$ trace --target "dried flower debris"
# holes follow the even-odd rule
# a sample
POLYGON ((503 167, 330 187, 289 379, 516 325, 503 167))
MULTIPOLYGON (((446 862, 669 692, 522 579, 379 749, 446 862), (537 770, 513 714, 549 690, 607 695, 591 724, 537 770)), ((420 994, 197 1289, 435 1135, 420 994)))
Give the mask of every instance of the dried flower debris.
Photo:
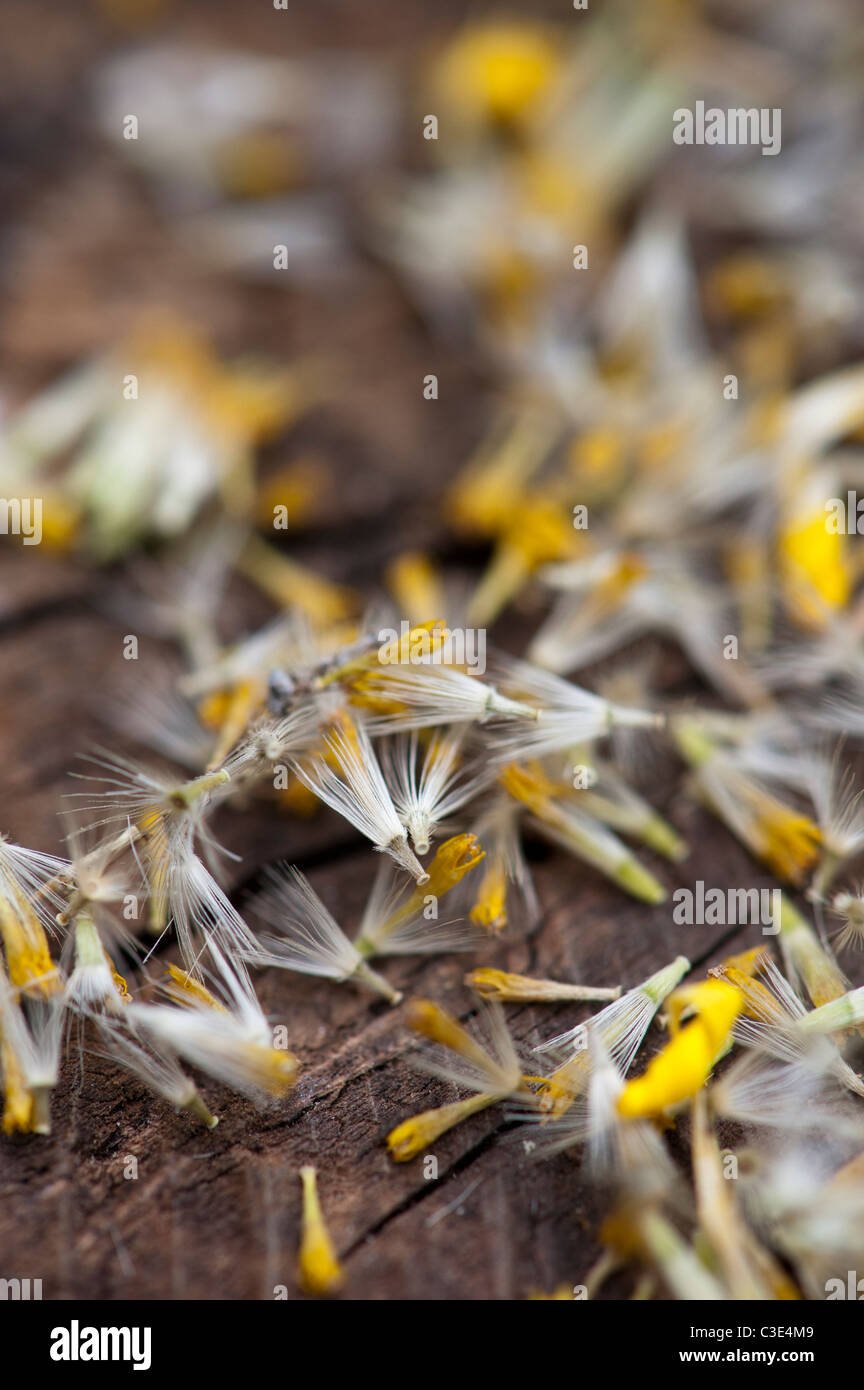
MULTIPOLYGON (((668 44, 665 6, 625 6, 627 43, 600 17, 575 38, 537 21, 470 23, 432 62, 423 88, 441 129, 428 156, 436 168, 376 191, 364 208, 370 237, 438 334, 469 333, 499 381, 499 406, 479 446, 442 493, 440 516, 453 538, 485 549, 485 567, 467 592, 433 550, 403 549, 363 593, 302 566, 280 537, 310 520, 321 481, 315 466, 260 476, 259 447, 339 390, 325 363, 225 362, 188 324, 156 322, 46 387, 3 423, 0 480, 7 495, 42 492, 41 543, 102 565, 156 544, 149 566, 126 565, 137 616, 176 643, 186 665, 169 692, 141 689, 120 722, 147 751, 140 759, 81 749, 63 857, 0 840, 0 1052, 5 1136, 49 1133, 52 1095, 76 1037, 208 1130, 217 1125, 219 1087, 270 1106, 290 1095, 301 1066, 257 999, 259 973, 281 969, 347 986, 358 1012, 387 1003, 413 1036, 408 1059, 460 1095, 392 1126, 385 1147, 395 1163, 412 1163, 453 1127, 488 1109, 541 1160, 574 1149, 584 1158, 572 1181, 599 1187, 607 1206, 597 1267, 579 1273, 592 1298, 612 1273, 629 1272, 631 1292, 716 1300, 817 1298, 860 1252, 864 998, 840 966, 864 943, 862 783, 858 782, 864 684, 857 516, 845 511, 864 472, 864 366, 842 350, 862 293, 841 258, 821 254, 802 210, 778 245, 753 168, 772 147, 750 151, 717 170, 714 199, 663 199, 651 185, 669 151, 671 114, 708 67, 730 94, 759 63, 747 43, 691 14, 668 44), (464 967, 465 1020, 432 999, 405 999, 389 977, 392 955, 468 953, 522 936, 542 919, 526 849, 547 840, 566 856, 574 933, 585 932, 578 885, 599 873, 640 912, 671 911, 669 886, 689 852, 680 806, 707 813, 749 852, 754 880, 731 889, 747 912, 771 875, 770 914, 712 919, 757 930, 759 944, 701 969, 679 954, 642 981, 536 978, 494 965, 464 967), (364 839, 373 873, 360 921, 347 921, 286 857, 268 866, 246 902, 231 902, 213 819, 222 806, 303 817, 324 803, 364 839), (226 645, 215 617, 218 599, 239 574, 277 609, 266 625, 226 645), (508 1006, 580 1005, 578 1022, 517 1042, 508 1006), (677 649, 693 678, 686 692, 661 687, 634 642, 677 649), (750 235, 751 249, 697 258, 690 234, 715 219, 750 235), (519 657, 485 641, 517 609, 532 627, 519 657), (679 801, 655 806, 650 768, 674 773, 679 801), (157 979, 161 942, 175 942, 178 959, 157 979), (831 283, 834 317, 812 284, 831 283)), ((301 150, 342 179, 347 130, 319 127, 321 93, 308 69, 251 56, 219 133, 197 139, 193 117, 219 57, 146 51, 102 73, 100 117, 110 129, 130 81, 147 94, 159 138, 131 151, 158 186, 193 185, 196 217, 211 217, 211 253, 236 272, 246 256, 237 200, 313 215, 310 255, 341 243, 339 216, 316 201, 301 150)), ((303 1166, 298 1286, 319 1297, 351 1286, 319 1206, 315 1162, 303 1166)), ((354 162, 393 147, 393 83, 370 63, 352 71, 352 101, 367 117, 354 162)), ((808 152, 795 137, 795 54, 772 70, 791 143, 787 181, 808 152)))

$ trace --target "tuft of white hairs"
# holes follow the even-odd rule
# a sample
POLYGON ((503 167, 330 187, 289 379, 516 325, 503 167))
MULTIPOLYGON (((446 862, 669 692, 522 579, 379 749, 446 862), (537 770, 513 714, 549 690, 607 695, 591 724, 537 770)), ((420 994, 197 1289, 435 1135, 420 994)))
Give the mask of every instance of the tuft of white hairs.
POLYGON ((408 845, 407 835, 396 811, 371 742, 362 724, 356 723, 350 735, 337 726, 325 739, 325 744, 337 763, 338 772, 320 755, 307 762, 292 759, 291 766, 305 785, 352 824, 382 852, 387 852, 421 884, 429 878, 408 845))

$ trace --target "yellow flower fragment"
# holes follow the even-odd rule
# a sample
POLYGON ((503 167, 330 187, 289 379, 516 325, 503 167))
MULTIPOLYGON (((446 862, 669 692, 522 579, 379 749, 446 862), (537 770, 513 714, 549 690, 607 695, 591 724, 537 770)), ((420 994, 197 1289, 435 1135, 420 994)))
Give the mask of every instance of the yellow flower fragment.
POLYGON ((247 1094, 280 1097, 295 1083, 299 1062, 289 1050, 274 1045, 273 1032, 259 1004, 245 968, 231 966, 212 941, 208 943, 209 955, 215 966, 214 980, 225 1000, 224 1005, 205 984, 177 969, 170 971, 172 982, 168 989, 181 1006, 129 1004, 126 1015, 133 1027, 230 1087, 247 1094))
MULTIPOLYGON (((660 1006, 691 967, 687 957, 680 956, 609 1004, 591 1019, 590 1027, 604 1050, 608 1051, 622 1075, 626 1074, 641 1044, 650 1023, 660 1006)), ((592 1054, 585 1025, 581 1024, 548 1040, 535 1050, 554 1054, 572 1047, 573 1054, 555 1068, 545 1080, 537 1108, 548 1119, 559 1119, 586 1090, 592 1074, 592 1054)))
POLYGON ((552 34, 537 24, 501 21, 469 26, 447 49, 437 63, 432 76, 434 92, 466 124, 521 125, 526 121, 558 75, 561 61, 559 46, 552 34))
POLYGON ((487 856, 482 875, 476 875, 471 886, 469 920, 487 935, 496 936, 516 916, 524 917, 526 926, 535 921, 539 908, 530 875, 522 850, 520 831, 520 807, 507 796, 499 794, 477 823, 477 831, 486 848, 487 856))
POLYGON ((418 1114, 403 1122, 391 1131, 387 1138, 387 1146, 391 1157, 397 1162, 407 1162, 418 1156, 440 1136, 480 1111, 496 1103, 502 1097, 479 1092, 474 1096, 418 1114))
POLYGON ((421 913, 430 897, 440 900, 454 887, 484 858, 485 852, 475 836, 469 832, 463 832, 442 843, 427 866, 428 880, 418 885, 382 920, 368 924, 355 939, 354 945, 363 957, 387 952, 387 940, 421 913))
POLYGON ((55 997, 31 997, 28 1018, 0 962, 0 1064, 2 1071, 4 1094, 3 1130, 8 1134, 16 1132, 50 1134, 50 1095, 57 1083, 64 1014, 63 1002, 55 997))
POLYGON ((475 835, 469 832, 463 832, 448 839, 441 844, 427 867, 429 877, 425 892, 441 898, 484 858, 485 852, 475 835))
POLYGON ((282 529, 299 525, 314 515, 326 480, 324 466, 316 459, 298 459, 270 474, 259 487, 256 505, 256 520, 260 526, 270 528, 274 527, 274 518, 279 517, 282 529))
MULTIPOLYGON (((301 185, 304 177, 304 165, 300 150, 280 131, 257 128, 237 132, 225 137, 214 151, 215 173, 223 190, 232 198, 257 199, 287 193, 301 185)), ((161 0, 156 0, 157 7, 161 8, 161 0)))
POLYGON ((403 702, 391 695, 387 685, 387 675, 391 670, 396 676, 400 667, 413 662, 419 664, 425 662, 444 646, 450 634, 442 618, 418 623, 405 632, 340 667, 336 678, 349 691, 352 703, 382 713, 391 713, 405 708, 403 702))
POLYGON ((352 591, 335 584, 292 560, 258 537, 251 537, 237 561, 237 568, 262 591, 284 608, 296 606, 315 623, 324 625, 347 618, 357 606, 352 591))
POLYGON ((500 932, 507 923, 507 902, 508 880, 506 866, 502 858, 498 857, 490 862, 480 881, 476 897, 469 913, 471 922, 491 935, 500 932))
POLYGON ((232 689, 210 694, 199 706, 199 716, 206 727, 218 731, 218 739, 211 753, 208 766, 210 770, 218 768, 246 732, 255 716, 264 707, 266 696, 266 684, 264 679, 239 681, 232 689))
POLYGON ((432 619, 413 626, 405 633, 386 642, 363 663, 368 667, 373 664, 386 665, 398 665, 428 658, 441 648, 449 635, 443 619, 432 619))
POLYGON ((429 613, 445 611, 445 597, 440 575, 427 554, 417 551, 403 553, 390 563, 385 573, 386 582, 397 603, 399 610, 405 614, 412 626, 421 623, 429 613))
POLYGON ((9 1135, 16 1132, 26 1133, 33 1132, 33 1096, 26 1082, 24 1073, 12 1044, 0 1022, 0 1065, 2 1071, 4 1094, 4 1107, 2 1125, 3 1132, 9 1135))
MULTIPOLYGON (((856 1025, 856 992, 833 999, 809 1013, 794 990, 764 951, 758 964, 768 983, 748 976, 746 963, 741 967, 739 958, 732 958, 709 973, 722 977, 741 991, 744 1001, 736 1034, 744 1044, 785 1061, 804 1059, 809 1049, 808 1042, 823 1033, 856 1025)), ((841 1084, 856 1095, 864 1095, 864 1082, 844 1060, 837 1046, 829 1039, 824 1055, 826 1067, 841 1084)))
POLYGON ((178 390, 183 390, 214 427, 255 440, 272 436, 298 408, 300 397, 299 378, 282 370, 226 366, 215 356, 205 339, 180 321, 147 326, 135 333, 131 346, 145 366, 165 372, 178 390))
POLYGON ((621 987, 591 987, 533 978, 493 968, 480 968, 466 974, 463 982, 481 997, 503 1001, 536 1002, 569 1000, 592 1001, 607 1001, 619 999, 621 992, 621 987))
POLYGON ((618 1113, 625 1118, 660 1116, 671 1107, 692 1097, 706 1082, 718 1057, 726 1047, 734 1023, 744 1005, 744 997, 739 989, 721 980, 711 980, 678 989, 669 999, 669 1024, 671 1040, 642 1075, 626 1084, 618 1102, 618 1113), (680 1028, 681 1013, 693 1009, 696 1014, 692 1021, 680 1028))
POLYGON ((421 1036, 441 1045, 483 1068, 488 1067, 489 1059, 485 1051, 458 1021, 443 1008, 430 1000, 414 1000, 409 1007, 407 1022, 421 1036))
POLYGON ((445 495, 444 508, 446 519, 458 530, 469 535, 495 536, 511 528, 525 495, 525 488, 560 434, 560 427, 545 413, 535 408, 525 407, 512 418, 501 418, 445 495))
POLYGON ((770 867, 777 876, 795 884, 800 884, 818 859, 821 836, 819 828, 810 817, 786 803, 736 762, 735 750, 729 750, 710 736, 697 719, 680 719, 673 724, 673 735, 681 754, 691 767, 695 787, 714 812, 752 853, 770 867))
POLYGON ((825 511, 824 486, 814 482, 806 484, 791 506, 782 526, 779 542, 780 568, 788 607, 792 616, 805 627, 823 627, 832 612, 847 607, 851 593, 851 577, 846 538, 836 527, 832 529, 825 511))
POLYGON ((730 316, 743 319, 757 318, 775 311, 783 305, 789 293, 787 277, 782 267, 775 261, 761 255, 747 252, 721 259, 711 270, 706 280, 705 291, 709 303, 730 316))
POLYGON ((742 1017, 761 1022, 781 1024, 788 1020, 789 1015, 778 997, 763 983, 734 963, 734 957, 715 969, 716 976, 721 976, 740 991, 743 999, 741 1011, 742 1017))
POLYGON ((187 971, 172 963, 168 967, 167 973, 171 982, 166 988, 168 993, 179 1003, 191 1007, 201 1007, 224 1013, 228 1012, 224 1005, 220 1003, 203 982, 187 971))
POLYGON ((11 983, 16 990, 46 997, 58 993, 63 987, 55 964, 51 957, 46 933, 37 915, 21 892, 10 888, 10 896, 0 896, 0 935, 3 940, 11 983))
POLYGON ((490 625, 509 601, 519 593, 533 573, 542 566, 572 557, 581 539, 561 506, 553 501, 537 496, 520 499, 516 515, 500 540, 491 561, 469 602, 466 613, 468 621, 481 626, 490 625))
POLYGON ((77 544, 83 529, 83 515, 81 509, 70 499, 63 496, 59 490, 53 490, 40 483, 40 492, 42 499, 42 532, 41 545, 48 551, 63 554, 71 550, 77 544))
POLYGON ((302 1228, 298 1267, 298 1282, 302 1291, 313 1296, 324 1296, 337 1292, 344 1284, 344 1273, 339 1262, 322 1214, 318 1195, 316 1169, 309 1164, 300 1169, 303 1197, 302 1228))
POLYGON ((792 883, 799 883, 807 870, 816 861, 820 839, 819 829, 809 817, 793 810, 776 798, 759 789, 749 794, 755 817, 753 824, 754 842, 757 854, 778 876, 792 883))
POLYGON ((667 895, 663 886, 641 863, 625 844, 605 826, 577 809, 567 809, 552 798, 557 789, 549 780, 538 763, 525 766, 510 764, 500 778, 510 795, 527 806, 549 838, 594 867, 636 898, 651 903, 661 903, 667 895))
POLYGON ((522 1086, 521 1067, 500 1008, 496 1005, 487 1005, 488 1047, 482 1045, 450 1014, 432 1001, 416 1000, 408 1010, 408 1024, 420 1035, 460 1059, 461 1063, 438 1066, 428 1061, 423 1068, 433 1074, 474 1091, 474 1096, 421 1113, 401 1123, 387 1136, 387 1146, 391 1156, 396 1162, 405 1162, 415 1157, 439 1136, 470 1116, 520 1091, 522 1086))
POLYGON ((781 902, 779 942, 788 973, 793 980, 801 980, 814 1006, 819 1007, 841 996, 849 988, 849 982, 826 948, 822 946, 814 930, 784 893, 781 902))

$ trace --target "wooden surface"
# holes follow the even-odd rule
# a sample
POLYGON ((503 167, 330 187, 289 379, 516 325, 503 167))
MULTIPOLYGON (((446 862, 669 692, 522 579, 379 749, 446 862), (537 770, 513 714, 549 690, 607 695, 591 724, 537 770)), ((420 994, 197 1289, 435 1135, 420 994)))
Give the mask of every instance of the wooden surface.
MULTIPOLYGON (((54 1103, 52 1136, 0 1140, 0 1275, 41 1278, 45 1298, 272 1298, 279 1284, 294 1298, 302 1163, 317 1165, 322 1203, 348 1276, 345 1298, 520 1299, 532 1289, 579 1283, 598 1252, 595 1235, 602 1204, 567 1155, 536 1164, 497 1110, 479 1115, 437 1142, 438 1181, 425 1181, 420 1162, 394 1166, 383 1146, 388 1129, 417 1110, 454 1098, 447 1086, 417 1077, 401 1059, 409 1043, 400 1009, 375 1004, 349 989, 269 970, 258 977, 262 1006, 286 1031, 302 1065, 297 1088, 285 1102, 260 1111, 203 1080, 202 1089, 221 1124, 204 1134, 99 1058, 70 1055, 54 1103), (137 1159, 137 1180, 123 1177, 130 1157, 137 1159)), ((346 286, 244 288, 184 257, 166 236, 152 192, 88 128, 86 92, 92 65, 115 42, 87 6, 44 5, 40 23, 24 0, 6 0, 0 167, 4 205, 0 382, 12 400, 123 333, 139 309, 160 304, 192 315, 227 353, 255 349, 283 358, 324 351, 341 365, 339 397, 271 450, 271 462, 309 448, 325 458, 334 480, 317 525, 291 552, 337 580, 371 586, 387 558, 413 541, 443 542, 436 496, 484 431, 494 400, 487 374, 463 343, 442 346, 429 337, 393 278, 368 258, 346 286), (422 400, 422 377, 439 374, 440 401, 422 400)), ((133 749, 103 724, 99 702, 131 679, 122 655, 123 622, 104 613, 105 597, 122 593, 123 577, 8 546, 0 548, 0 828, 20 842, 48 852, 61 849, 60 809, 76 754, 95 742, 133 749)), ((644 908, 562 855, 531 848, 544 915, 528 937, 506 937, 482 955, 388 962, 382 969, 406 995, 430 996, 465 1018, 473 1006, 461 977, 475 962, 598 985, 631 986, 682 951, 701 969, 729 949, 734 932, 672 925, 670 905, 644 908)), ((277 44, 266 6, 176 5, 168 31, 270 51, 301 52, 334 40, 412 60, 468 7, 424 5, 296 5, 277 44)), ((280 856, 299 864, 349 934, 355 929, 377 862, 365 843, 329 812, 306 824, 257 810, 223 815, 220 838, 243 855, 234 887, 239 904, 262 865, 280 856)), ((675 869, 645 860, 671 886, 769 884, 727 834, 679 799, 670 767, 661 801, 694 848, 690 860, 675 869)), ((514 1034, 526 1047, 588 1015, 586 1006, 509 1008, 514 1034)), ((263 617, 260 602, 238 581, 224 615, 226 639, 263 617)), ((159 679, 170 653, 145 636, 133 680, 159 679)), ((517 651, 531 614, 502 623, 495 637, 517 651)), ((629 1283, 611 1280, 603 1296, 627 1296, 629 1283)), ((756 942, 752 927, 737 933, 735 948, 756 942)))
MULTIPOLYGON (((221 1120, 215 1132, 203 1133, 99 1058, 70 1055, 53 1108, 53 1134, 0 1141, 0 1244, 4 1270, 42 1279, 45 1298, 265 1298, 286 1284, 292 1297, 299 1217, 299 1165, 315 1162, 325 1209, 349 1277, 345 1296, 360 1298, 521 1298, 532 1288, 580 1282, 596 1254, 595 1232, 602 1205, 568 1155, 537 1163, 523 1151, 525 1132, 508 1125, 498 1111, 481 1114, 435 1143, 439 1179, 425 1181, 421 1161, 394 1166, 383 1147, 386 1134, 401 1118, 456 1095, 443 1084, 419 1077, 400 1059, 409 1042, 399 1009, 373 1003, 350 989, 269 970, 257 976, 262 1004, 274 1022, 283 1022, 302 1065, 298 1087, 286 1101, 260 1111, 204 1080, 201 1089, 221 1120), (137 1180, 124 1178, 130 1156, 137 1160, 137 1180)), ((4 555, 0 562, 5 607, 0 637, 0 759, 4 768, 4 829, 23 842, 47 851, 61 847, 58 818, 75 752, 107 734, 94 712, 100 695, 129 680, 119 630, 91 610, 58 564, 4 555)), ((533 866, 544 915, 528 937, 506 938, 473 955, 385 962, 384 971, 406 995, 429 996, 466 1018, 473 1007, 461 977, 474 962, 594 984, 633 985, 681 951, 702 968, 729 947, 735 932, 673 925, 670 904, 646 909, 566 857, 537 849, 533 866)), ((308 871, 311 882, 349 933, 355 929, 375 868, 375 855, 329 811, 307 824, 257 810, 225 813, 218 829, 223 842, 244 852, 235 891, 239 903, 262 863, 286 855, 308 871)), ((695 847, 681 868, 651 864, 668 885, 768 883, 731 840, 673 793, 670 814, 695 847)), ((507 1007, 514 1034, 526 1047, 588 1015, 585 1005, 507 1007)), ((160 657, 143 646, 139 677, 160 657)), ((735 945, 755 944, 756 928, 743 928, 735 945)), ((606 1294, 626 1293, 627 1283, 612 1281, 606 1294)), ((652 1028, 647 1046, 655 1047, 662 1035, 652 1028)), ((132 748, 111 733, 111 746, 132 748)))

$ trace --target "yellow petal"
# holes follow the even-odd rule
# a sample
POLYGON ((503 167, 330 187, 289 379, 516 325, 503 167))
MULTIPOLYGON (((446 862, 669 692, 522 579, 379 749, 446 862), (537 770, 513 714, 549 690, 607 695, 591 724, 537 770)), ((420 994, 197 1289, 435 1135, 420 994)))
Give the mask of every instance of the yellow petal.
POLYGON ((335 1292, 344 1284, 344 1274, 322 1215, 317 1190, 316 1169, 311 1166, 304 1166, 300 1171, 303 1193, 302 1233, 298 1265, 298 1281, 303 1292, 322 1297, 335 1292))
POLYGON ((643 1075, 627 1083, 619 1098, 618 1113, 627 1118, 659 1116, 669 1108, 694 1095, 705 1083, 745 1002, 742 992, 725 981, 710 980, 700 984, 683 987, 670 996, 669 1005, 671 1040, 659 1055, 654 1058, 643 1075), (682 1011, 691 1008, 697 1009, 697 1017, 679 1029, 682 1011))
POLYGON ((501 1097, 493 1095, 481 1094, 418 1114, 397 1126, 387 1137, 387 1148, 395 1162, 406 1162, 420 1154, 441 1135, 478 1111, 491 1105, 501 1097))

